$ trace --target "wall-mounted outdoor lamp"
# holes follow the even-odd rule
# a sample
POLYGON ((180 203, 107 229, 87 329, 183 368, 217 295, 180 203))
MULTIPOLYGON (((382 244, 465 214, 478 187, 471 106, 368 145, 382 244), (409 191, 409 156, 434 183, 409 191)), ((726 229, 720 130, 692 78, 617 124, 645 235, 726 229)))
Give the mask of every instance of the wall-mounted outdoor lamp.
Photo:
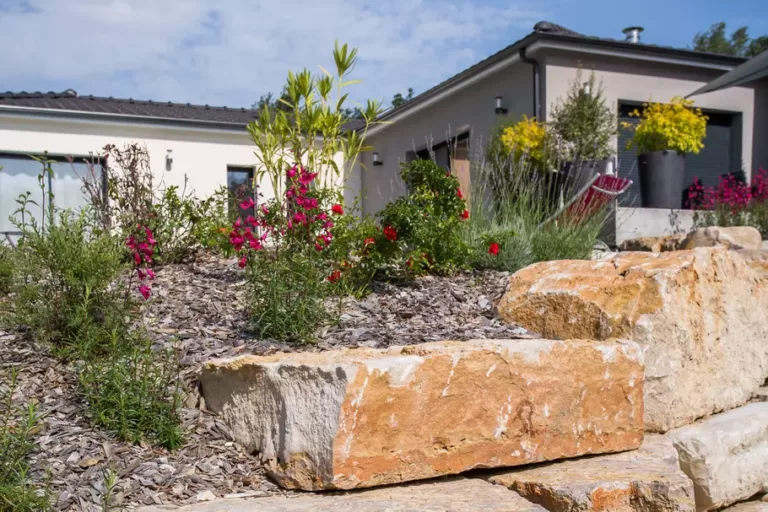
POLYGON ((379 153, 377 152, 373 152, 372 157, 372 163, 374 166, 378 166, 383 165, 383 162, 384 161, 380 160, 379 153))
POLYGON ((590 96, 591 94, 591 87, 589 82, 584 82, 582 88, 582 92, 585 94, 583 95, 590 96))
POLYGON ((503 107, 503 97, 501 96, 496 96, 495 99, 495 113, 498 114, 507 114, 508 110, 507 109, 503 107))
POLYGON ((166 169, 167 171, 171 171, 173 162, 173 154, 171 149, 167 149, 166 155, 165 157, 166 165, 166 169))

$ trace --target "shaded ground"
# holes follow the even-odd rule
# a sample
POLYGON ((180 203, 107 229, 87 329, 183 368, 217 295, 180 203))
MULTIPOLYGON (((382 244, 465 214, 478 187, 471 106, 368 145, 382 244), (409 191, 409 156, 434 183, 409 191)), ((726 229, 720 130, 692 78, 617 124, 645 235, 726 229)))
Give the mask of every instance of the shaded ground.
POLYGON ((426 277, 404 284, 375 283, 373 293, 361 301, 344 300, 340 324, 324 328, 314 345, 290 346, 270 340, 261 340, 243 332, 243 274, 234 261, 206 258, 191 264, 159 268, 145 322, 158 344, 174 346, 179 354, 187 390, 182 416, 187 434, 184 447, 172 453, 148 446, 116 442, 110 435, 91 428, 83 415, 83 406, 76 395, 72 369, 48 356, 46 348, 17 340, 15 334, 0 332, 0 382, 6 383, 12 366, 20 370, 16 399, 22 404, 36 399, 44 419, 32 460, 36 482, 49 478, 58 510, 101 510, 105 471, 111 468, 120 475, 113 504, 120 506, 196 502, 200 493, 219 496, 236 493, 270 494, 282 492, 266 479, 257 459, 229 440, 227 427, 203 409, 195 382, 201 363, 210 358, 300 350, 323 350, 347 346, 381 347, 447 339, 462 340, 477 338, 516 338, 527 334, 521 328, 502 324, 493 309, 506 288, 508 274, 495 272, 469 273, 449 278, 426 277))

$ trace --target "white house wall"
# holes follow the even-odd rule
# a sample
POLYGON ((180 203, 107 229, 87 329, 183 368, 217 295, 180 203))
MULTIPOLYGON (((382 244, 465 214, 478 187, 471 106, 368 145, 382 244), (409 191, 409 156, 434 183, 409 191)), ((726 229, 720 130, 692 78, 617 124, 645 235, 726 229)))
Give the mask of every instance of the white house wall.
MULTIPOLYGON (((586 80, 590 72, 594 70, 597 79, 603 82, 606 100, 615 107, 620 101, 668 101, 675 96, 686 96, 718 76, 722 71, 683 67, 660 63, 620 60, 615 58, 573 53, 561 54, 555 52, 543 58, 546 71, 545 94, 546 102, 545 119, 558 98, 565 96, 572 81, 577 75, 579 64, 583 70, 582 79, 586 80)), ((749 173, 752 169, 754 116, 755 110, 755 91, 753 87, 737 87, 693 97, 695 105, 702 108, 742 113, 742 159, 745 171, 749 173)))
MULTIPOLYGON (((198 197, 206 197, 226 184, 227 166, 255 167, 257 163, 253 145, 246 131, 236 132, 181 128, 173 126, 161 126, 124 123, 85 121, 54 118, 37 118, 14 115, 0 115, 0 153, 7 152, 37 154, 47 151, 52 154, 86 156, 91 152, 98 155, 106 144, 113 144, 119 147, 136 142, 147 147, 151 167, 156 177, 161 176, 165 184, 183 186, 185 174, 189 178, 188 188, 192 188, 198 197), (173 163, 170 171, 166 171, 166 152, 170 149, 173 155, 173 163)), ((271 184, 261 182, 259 191, 267 198, 273 196, 271 184)))
POLYGON ((429 144, 435 145, 467 129, 471 131, 472 152, 481 151, 481 146, 487 143, 490 132, 499 119, 494 110, 494 98, 502 95, 504 99, 504 107, 509 110, 509 115, 520 118, 522 114, 533 115, 533 77, 532 66, 518 62, 460 91, 379 131, 367 139, 367 144, 373 149, 362 156, 361 160, 365 168, 359 172, 359 181, 364 193, 363 208, 365 213, 374 214, 383 208, 387 202, 405 193, 405 186, 399 178, 400 163, 405 161, 407 151, 424 149, 429 144), (371 154, 376 151, 384 165, 372 167, 371 154))

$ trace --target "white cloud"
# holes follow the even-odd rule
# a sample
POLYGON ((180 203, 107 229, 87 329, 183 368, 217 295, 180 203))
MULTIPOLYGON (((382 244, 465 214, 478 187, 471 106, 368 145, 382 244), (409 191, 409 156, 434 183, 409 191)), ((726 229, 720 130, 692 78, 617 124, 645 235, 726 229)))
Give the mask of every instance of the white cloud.
POLYGON ((307 67, 316 71, 318 64, 330 65, 330 53, 335 39, 359 46, 360 60, 354 76, 365 80, 353 97, 386 99, 413 86, 417 93, 464 69, 527 33, 542 14, 528 8, 525 0, 510 0, 499 6, 459 0, 256 0, 0 0, 0 67, 3 87, 14 90, 59 90, 72 87, 81 93, 247 107, 263 93, 280 90, 287 71, 307 67))

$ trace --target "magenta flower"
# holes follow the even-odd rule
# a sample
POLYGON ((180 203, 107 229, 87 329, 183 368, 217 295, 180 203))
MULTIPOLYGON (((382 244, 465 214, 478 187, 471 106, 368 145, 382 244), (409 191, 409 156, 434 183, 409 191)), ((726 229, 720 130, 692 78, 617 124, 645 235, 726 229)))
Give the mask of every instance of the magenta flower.
POLYGON ((246 220, 247 223, 255 227, 258 223, 258 222, 253 216, 249 215, 246 220))
POLYGON ((249 239, 249 244, 250 248, 256 250, 260 250, 262 247, 261 243, 258 240, 252 239, 250 241, 249 239))
POLYGON ((238 217, 233 224, 233 226, 235 229, 239 229, 241 227, 242 223, 240 218, 238 217))
POLYGON ((247 258, 244 256, 243 256, 239 259, 238 264, 238 266, 241 268, 245 268, 247 264, 247 258))
POLYGON ((139 253, 135 251, 134 256, 134 261, 135 265, 140 265, 141 263, 141 257, 139 253))
POLYGON ((150 286, 145 285, 141 285, 138 289, 144 299, 144 300, 148 300, 150 296, 151 290, 150 286))
POLYGON ((252 197, 250 197, 240 203, 240 208, 244 210, 248 210, 254 207, 255 203, 252 197))
POLYGON ((140 269, 137 269, 137 273, 139 280, 143 280, 146 278, 146 274, 140 269))
POLYGON ((150 268, 147 268, 146 271, 147 275, 151 281, 155 279, 155 275, 154 271, 150 268))
POLYGON ((297 174, 297 170, 296 166, 292 167, 293 168, 288 169, 286 173, 289 178, 292 178, 296 176, 297 174))

